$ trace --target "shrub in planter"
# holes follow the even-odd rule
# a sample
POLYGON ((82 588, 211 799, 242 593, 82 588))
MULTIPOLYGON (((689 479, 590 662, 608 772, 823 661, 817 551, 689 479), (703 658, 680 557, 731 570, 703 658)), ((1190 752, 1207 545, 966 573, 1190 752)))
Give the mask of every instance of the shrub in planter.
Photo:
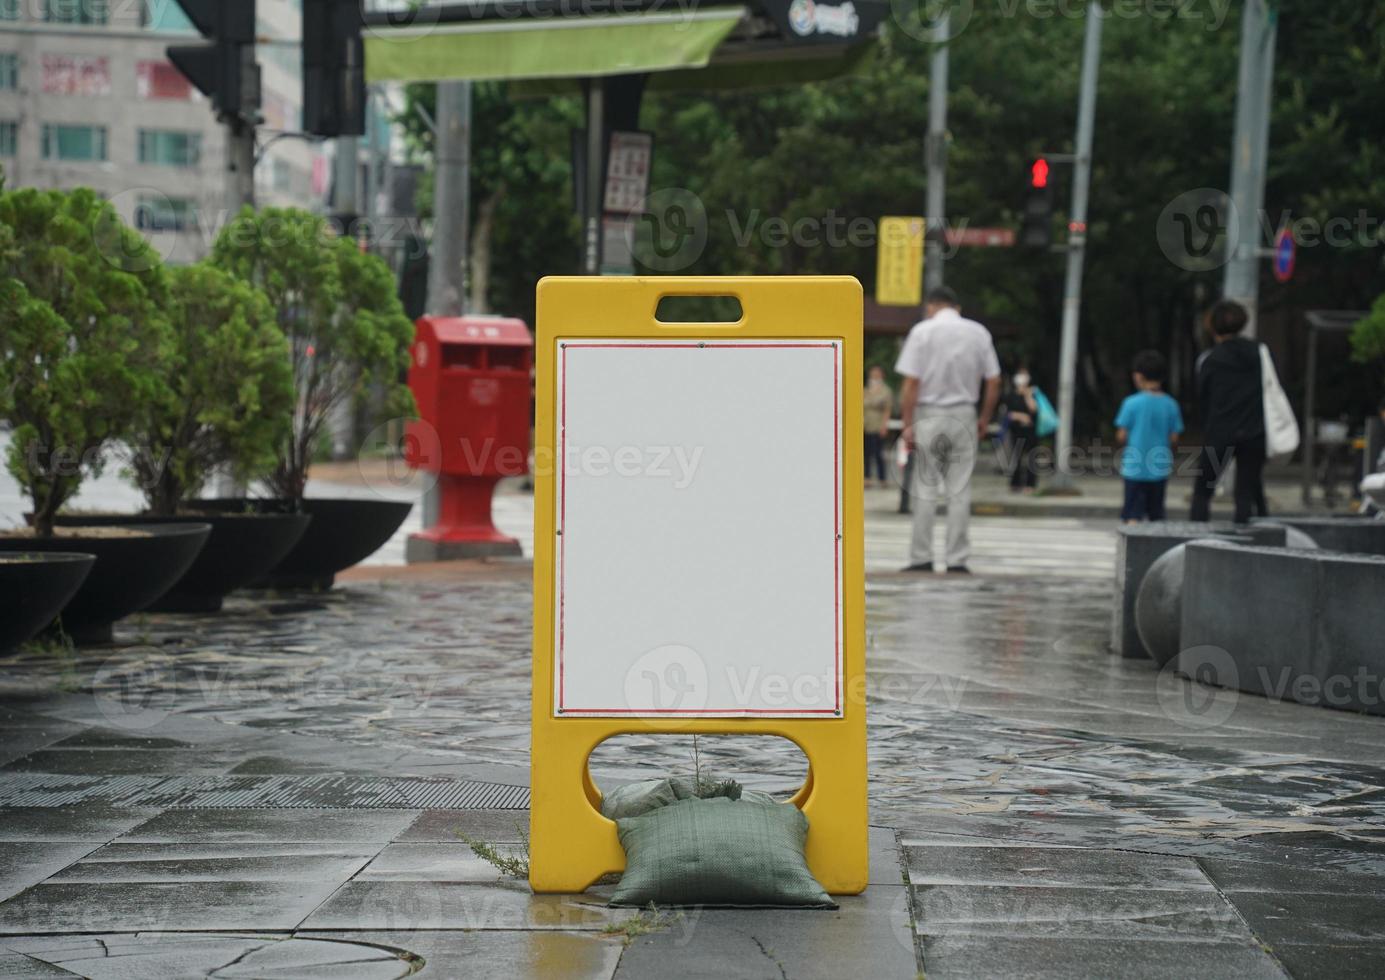
POLYGON ((213 248, 211 262, 261 289, 270 300, 279 324, 290 341, 296 399, 292 429, 266 482, 276 496, 301 501, 313 452, 334 409, 378 391, 384 395, 384 409, 388 415, 413 415, 413 395, 402 381, 414 332, 397 296, 394 277, 383 260, 360 251, 355 241, 336 236, 324 218, 293 208, 245 209, 223 229, 213 248))
POLYGON ((84 476, 100 468, 103 448, 125 436, 143 407, 166 396, 164 366, 172 340, 166 318, 167 284, 159 256, 89 188, 66 192, 25 189, 0 193, 0 228, 8 229, 0 255, 0 408, 14 430, 5 464, 31 499, 34 532, 0 534, 0 551, 78 551, 96 555, 95 565, 63 613, 64 625, 76 639, 108 639, 111 622, 154 601, 186 571, 207 538, 207 525, 135 529, 65 529, 61 537, 54 536, 54 519, 60 507, 78 490, 84 476))
POLYGON ((321 588, 330 586, 335 572, 363 559, 388 540, 408 514, 411 504, 377 499, 303 500, 309 464, 336 408, 377 397, 386 416, 413 416, 413 396, 403 381, 414 331, 398 299, 394 277, 383 261, 360 250, 354 241, 336 236, 324 219, 300 210, 267 208, 259 211, 244 210, 218 235, 211 261, 265 291, 290 344, 295 395, 292 431, 280 446, 277 462, 265 481, 277 501, 262 502, 260 510, 302 510, 314 516, 303 537, 263 584, 321 588))
POLYGON ((158 255, 89 188, 68 192, 22 189, 0 193, 0 226, 10 229, 0 263, 0 407, 14 430, 5 465, 31 499, 36 534, 50 537, 58 508, 77 491, 85 474, 99 469, 102 448, 125 435, 142 407, 166 396, 163 365, 169 353, 170 333, 166 317, 167 281, 158 255))
POLYGON ((131 451, 130 467, 152 514, 170 516, 199 491, 216 468, 226 466, 238 479, 248 480, 273 468, 278 448, 290 433, 293 395, 288 346, 267 299, 257 288, 206 263, 169 269, 168 314, 172 336, 164 389, 143 406, 127 441, 131 451))

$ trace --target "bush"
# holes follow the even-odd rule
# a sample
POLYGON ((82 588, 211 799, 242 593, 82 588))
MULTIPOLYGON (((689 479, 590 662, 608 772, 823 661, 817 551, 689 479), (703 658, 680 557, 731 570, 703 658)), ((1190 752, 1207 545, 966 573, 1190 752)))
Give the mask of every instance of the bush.
POLYGON ((337 406, 360 399, 373 390, 383 390, 386 411, 393 415, 413 415, 413 396, 400 379, 408 365, 408 349, 415 333, 398 300, 393 276, 384 261, 361 252, 354 241, 336 236, 323 218, 295 208, 267 208, 257 211, 246 208, 220 232, 210 257, 215 264, 264 291, 290 344, 296 403, 291 434, 281 442, 277 463, 266 481, 275 494, 298 501, 303 495, 309 465, 320 434, 337 406))
POLYGON ((261 475, 274 466, 278 449, 291 430, 293 391, 287 340, 278 326, 268 299, 256 287, 204 263, 168 270, 170 290, 167 313, 173 340, 164 393, 146 405, 128 442, 132 451, 131 467, 153 513, 168 515, 197 493, 215 469, 223 465, 242 482, 261 475))
POLYGON ((170 338, 166 317, 167 283, 159 256, 138 234, 122 223, 112 207, 87 188, 68 192, 22 189, 0 193, 0 227, 9 229, 0 251, 0 407, 15 429, 5 464, 31 499, 36 533, 51 536, 54 516, 79 487, 85 475, 100 470, 103 448, 126 435, 141 407, 166 396, 163 379, 170 338))
POLYGON ((1350 336, 1353 352, 1353 359, 1366 364, 1374 363, 1379 368, 1385 368, 1385 293, 1375 300, 1369 313, 1354 325, 1350 336))

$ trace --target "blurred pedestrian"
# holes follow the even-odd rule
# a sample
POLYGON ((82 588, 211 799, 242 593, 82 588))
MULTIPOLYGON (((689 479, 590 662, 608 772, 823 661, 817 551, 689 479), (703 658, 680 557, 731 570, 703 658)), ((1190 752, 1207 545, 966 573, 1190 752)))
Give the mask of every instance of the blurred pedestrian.
POLYGON ((984 437, 1000 397, 1000 365, 990 333, 978 322, 962 317, 956 293, 945 287, 937 287, 927 294, 924 320, 912 327, 895 366, 904 379, 900 399, 905 444, 916 451, 911 485, 916 501, 908 571, 933 571, 933 530, 939 494, 944 493, 947 512, 945 567, 949 573, 968 573, 971 482, 979 440, 984 437))
POLYGON ((872 366, 869 370, 867 383, 864 390, 863 424, 864 428, 865 481, 867 487, 886 484, 884 449, 889 423, 894 407, 894 394, 885 379, 884 369, 879 366, 872 366), (871 477, 874 469, 875 477, 871 477))
POLYGON ((1162 390, 1167 368, 1166 361, 1157 351, 1145 350, 1138 354, 1133 362, 1132 378, 1136 391, 1123 401, 1115 421, 1118 443, 1121 448, 1121 474, 1125 482, 1124 504, 1121 515, 1123 522, 1130 524, 1144 520, 1161 521, 1166 517, 1165 499, 1168 480, 1172 473, 1174 451, 1184 427, 1180 408, 1176 400, 1162 390))
POLYGON ((1240 336, 1248 321, 1247 311, 1235 301, 1221 300, 1207 313, 1205 325, 1215 345, 1200 359, 1197 372, 1197 393, 1203 425, 1204 448, 1198 459, 1190 517, 1195 521, 1210 520, 1210 505, 1219 480, 1228 464, 1234 461, 1236 465, 1233 494, 1235 502, 1234 520, 1245 524, 1253 514, 1268 514, 1262 474, 1266 459, 1266 438, 1261 350, 1258 341, 1240 336))
POLYGON ((1022 365, 1011 378, 1012 386, 1002 400, 1011 442, 1010 492, 1033 494, 1038 484, 1033 455, 1039 444, 1036 428, 1038 409, 1035 390, 1029 370, 1022 365))

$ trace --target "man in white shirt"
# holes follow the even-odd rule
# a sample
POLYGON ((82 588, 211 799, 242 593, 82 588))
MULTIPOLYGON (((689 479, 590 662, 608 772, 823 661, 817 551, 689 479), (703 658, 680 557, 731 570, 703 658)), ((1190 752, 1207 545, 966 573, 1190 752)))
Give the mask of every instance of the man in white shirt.
POLYGON ((984 438, 1000 394, 1000 365, 990 333, 979 323, 961 316, 958 296, 946 287, 937 287, 927 294, 924 320, 912 327, 894 369, 905 378, 900 396, 904 440, 915 453, 913 472, 913 530, 908 571, 933 571, 933 528, 939 494, 943 492, 947 513, 945 566, 948 572, 966 574, 970 550, 968 533, 971 499, 970 483, 976 459, 978 441, 984 438))

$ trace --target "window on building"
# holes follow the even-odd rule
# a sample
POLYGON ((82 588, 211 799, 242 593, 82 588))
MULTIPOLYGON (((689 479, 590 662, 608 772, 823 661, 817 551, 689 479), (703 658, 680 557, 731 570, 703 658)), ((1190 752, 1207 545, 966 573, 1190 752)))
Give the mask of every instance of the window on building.
POLYGON ((140 129, 138 136, 138 159, 140 163, 185 167, 194 167, 200 162, 201 134, 193 132, 140 129))
POLYGON ((20 4, 21 0, 0 0, 0 20, 7 20, 11 21, 19 19, 20 4))
POLYGON ((44 0, 44 19, 51 23, 103 25, 109 22, 109 0, 44 0))
POLYGON ((18 132, 18 124, 14 121, 0 121, 0 157, 13 157, 17 155, 18 132))
POLYGON ((176 231, 195 226, 196 220, 196 210, 194 200, 183 198, 170 198, 159 195, 140 197, 135 212, 135 224, 138 229, 146 231, 176 231))
POLYGON ((107 157, 107 132, 105 127, 98 126, 45 124, 42 129, 42 158, 52 160, 75 161, 105 161, 107 157))
POLYGON ((138 96, 143 99, 161 99, 188 100, 192 97, 193 89, 188 79, 170 63, 165 61, 139 61, 136 66, 138 96))
POLYGON ((7 90, 13 90, 18 88, 19 68, 19 56, 15 53, 0 53, 0 91, 7 90))

